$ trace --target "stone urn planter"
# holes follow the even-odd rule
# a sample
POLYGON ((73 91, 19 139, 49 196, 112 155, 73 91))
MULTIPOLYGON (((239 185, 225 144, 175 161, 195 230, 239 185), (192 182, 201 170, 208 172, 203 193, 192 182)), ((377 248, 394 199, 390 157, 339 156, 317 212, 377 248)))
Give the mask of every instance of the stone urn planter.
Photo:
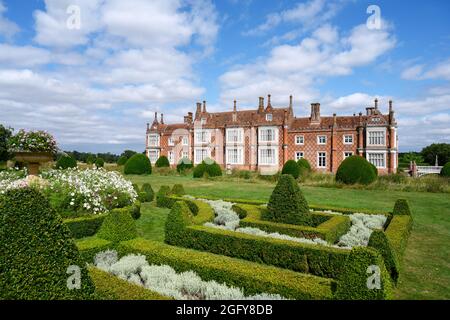
POLYGON ((28 171, 28 175, 29 175, 37 176, 38 175, 41 164, 52 161, 53 157, 52 153, 48 152, 27 152, 23 151, 25 152, 17 152, 15 153, 15 157, 16 161, 22 162, 26 164, 27 166, 28 171))

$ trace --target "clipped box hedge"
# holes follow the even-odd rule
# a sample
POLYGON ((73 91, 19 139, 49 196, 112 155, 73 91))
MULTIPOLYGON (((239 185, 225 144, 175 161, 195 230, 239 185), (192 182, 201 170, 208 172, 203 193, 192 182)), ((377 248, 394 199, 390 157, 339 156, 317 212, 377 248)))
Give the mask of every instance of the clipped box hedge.
POLYGON ((129 282, 109 273, 94 267, 89 267, 89 274, 96 287, 95 294, 96 299, 105 300, 172 300, 171 298, 152 291, 138 285, 129 282))
POLYGON ((284 297, 292 299, 332 299, 336 284, 334 280, 314 276, 247 261, 184 248, 176 247, 161 243, 138 238, 120 243, 118 247, 120 255, 135 254, 144 254, 150 264, 163 265, 169 265, 178 272, 183 272, 191 270, 195 272, 205 281, 215 280, 220 283, 225 283, 230 286, 241 287, 246 295, 251 295, 261 293, 268 293, 279 294, 284 297))
POLYGON ((411 216, 407 215, 394 215, 385 231, 385 233, 394 251, 396 256, 399 261, 402 259, 406 248, 407 242, 412 226, 413 222, 411 216))
POLYGON ((72 234, 75 239, 78 239, 95 235, 103 222, 107 214, 102 214, 104 215, 86 216, 81 217, 66 219, 64 220, 64 224, 68 227, 72 234))
POLYGON ((114 249, 114 244, 110 241, 94 237, 82 239, 75 242, 80 254, 82 260, 87 263, 92 263, 96 254, 103 251, 110 249, 114 249))
POLYGON ((261 220, 261 217, 265 208, 259 206, 244 204, 234 205, 234 211, 244 210, 245 214, 245 218, 240 221, 240 226, 245 227, 253 227, 258 228, 267 232, 276 232, 289 235, 294 237, 311 238, 320 238, 330 243, 334 243, 344 234, 349 230, 351 224, 350 220, 347 216, 329 215, 321 213, 311 213, 313 225, 317 225, 317 227, 305 226, 279 223, 261 220))

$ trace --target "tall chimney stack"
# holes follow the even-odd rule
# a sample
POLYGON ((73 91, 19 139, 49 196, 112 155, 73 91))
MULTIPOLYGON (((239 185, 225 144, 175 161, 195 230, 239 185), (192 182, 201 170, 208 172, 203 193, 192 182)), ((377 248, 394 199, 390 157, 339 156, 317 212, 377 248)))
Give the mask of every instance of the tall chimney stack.
POLYGON ((264 99, 263 97, 259 97, 259 101, 258 112, 264 112, 264 99))
POLYGON ((293 97, 291 94, 289 98, 290 99, 289 102, 290 100, 289 105, 289 110, 290 108, 292 112, 293 108, 293 97))
POLYGON ((310 120, 313 122, 320 122, 320 103, 312 103, 311 106, 311 115, 310 120))
POLYGON ((162 114, 161 112, 161 124, 164 124, 163 112, 162 114))
POLYGON ((376 98, 374 102, 374 105, 375 109, 378 109, 378 99, 376 98))
POLYGON ((234 104, 233 111, 236 112, 237 111, 236 100, 234 100, 234 104))
POLYGON ((201 112, 206 113, 206 102, 204 99, 203 104, 203 111, 201 112))

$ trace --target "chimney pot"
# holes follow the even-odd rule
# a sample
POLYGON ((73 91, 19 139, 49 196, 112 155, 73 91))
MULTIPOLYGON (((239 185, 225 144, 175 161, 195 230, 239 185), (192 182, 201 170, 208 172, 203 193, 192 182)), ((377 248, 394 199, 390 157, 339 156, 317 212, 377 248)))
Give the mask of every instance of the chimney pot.
POLYGON ((378 99, 376 98, 374 102, 375 102, 375 109, 379 108, 378 107, 378 99))
POLYGON ((291 94, 289 98, 290 99, 289 106, 290 109, 294 108, 293 107, 293 97, 291 94))
POLYGON ((234 104, 233 111, 236 112, 237 111, 236 100, 234 100, 234 104))
POLYGON ((206 102, 204 99, 203 104, 203 113, 206 113, 206 102))
POLYGON ((163 112, 162 114, 161 112, 161 124, 164 124, 163 112))

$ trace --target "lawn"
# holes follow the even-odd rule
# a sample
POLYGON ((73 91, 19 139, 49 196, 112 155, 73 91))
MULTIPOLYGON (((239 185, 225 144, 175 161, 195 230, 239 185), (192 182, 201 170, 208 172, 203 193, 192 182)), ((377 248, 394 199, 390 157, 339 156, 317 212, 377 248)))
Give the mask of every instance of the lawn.
MULTIPOLYGON (((345 207, 388 211, 392 209, 396 199, 404 198, 409 200, 413 212, 414 226, 409 241, 403 265, 403 271, 396 292, 397 299, 450 299, 450 195, 443 193, 409 192, 391 191, 367 190, 309 187, 304 186, 302 189, 309 203, 345 207)), ((189 177, 151 175, 153 176, 127 176, 130 180, 140 185, 145 182, 149 182, 156 191, 163 185, 183 184, 187 193, 196 196, 207 195, 221 197, 267 200, 276 184, 263 181, 249 182, 245 180, 229 179, 218 181, 200 179, 196 180, 189 177)), ((142 208, 142 216, 138 223, 139 233, 146 238, 160 241, 164 240, 164 222, 169 210, 157 208, 152 204, 144 204, 142 208)))

